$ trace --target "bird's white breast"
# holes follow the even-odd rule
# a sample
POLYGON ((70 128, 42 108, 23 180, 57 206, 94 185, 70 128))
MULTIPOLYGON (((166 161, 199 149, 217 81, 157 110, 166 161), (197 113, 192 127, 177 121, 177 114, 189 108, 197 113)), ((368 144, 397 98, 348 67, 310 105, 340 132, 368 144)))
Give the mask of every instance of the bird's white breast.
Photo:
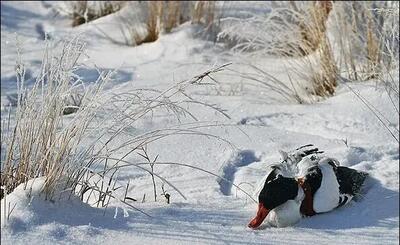
POLYGON ((298 194, 295 199, 296 200, 289 200, 283 204, 271 210, 268 215, 266 219, 267 223, 271 226, 278 227, 283 227, 290 226, 295 224, 300 220, 302 216, 300 212, 300 209, 301 203, 304 198, 304 192, 303 190, 300 186, 298 190, 298 194))
POLYGON ((322 179, 320 188, 316 192, 314 196, 313 207, 315 212, 320 213, 327 212, 332 210, 338 206, 339 200, 339 184, 337 180, 336 176, 331 165, 328 164, 327 161, 320 161, 319 167, 322 173, 322 179))

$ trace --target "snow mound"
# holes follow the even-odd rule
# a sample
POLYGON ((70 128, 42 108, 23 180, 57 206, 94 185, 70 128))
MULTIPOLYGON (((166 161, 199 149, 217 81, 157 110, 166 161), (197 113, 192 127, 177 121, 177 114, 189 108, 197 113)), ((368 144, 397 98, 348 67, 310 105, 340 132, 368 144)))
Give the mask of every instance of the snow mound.
MULTIPOLYGON (((55 223, 61 224, 61 227, 84 226, 99 228, 122 228, 125 222, 121 219, 114 219, 110 209, 107 213, 102 209, 93 207, 81 201, 77 196, 72 194, 69 190, 64 191, 56 190, 54 200, 47 200, 42 190, 45 183, 45 177, 42 177, 30 180, 26 184, 21 184, 11 193, 1 200, 2 211, 4 212, 4 207, 7 207, 6 216, 2 215, 1 220, 2 231, 4 231, 13 234, 21 232, 27 232, 39 225, 50 233, 60 233, 56 231, 60 226, 56 228, 55 223)), ((52 235, 59 236, 60 234, 54 234, 52 235)))

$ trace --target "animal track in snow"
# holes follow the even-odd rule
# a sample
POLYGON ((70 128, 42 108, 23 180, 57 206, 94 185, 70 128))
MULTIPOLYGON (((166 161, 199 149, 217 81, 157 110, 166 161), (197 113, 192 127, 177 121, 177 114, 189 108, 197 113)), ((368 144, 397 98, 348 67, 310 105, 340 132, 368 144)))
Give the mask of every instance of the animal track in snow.
POLYGON ((38 23, 36 24, 35 25, 35 30, 38 35, 40 40, 45 40, 46 38, 46 32, 42 23, 38 23))
POLYGON ((231 155, 229 159, 226 161, 222 169, 222 177, 230 181, 228 182, 222 179, 217 180, 220 187, 220 191, 225 195, 231 195, 232 184, 230 183, 231 182, 234 182, 235 174, 238 170, 241 167, 250 165, 250 164, 255 162, 259 162, 261 158, 261 156, 252 150, 240 150, 242 151, 235 152, 231 155))

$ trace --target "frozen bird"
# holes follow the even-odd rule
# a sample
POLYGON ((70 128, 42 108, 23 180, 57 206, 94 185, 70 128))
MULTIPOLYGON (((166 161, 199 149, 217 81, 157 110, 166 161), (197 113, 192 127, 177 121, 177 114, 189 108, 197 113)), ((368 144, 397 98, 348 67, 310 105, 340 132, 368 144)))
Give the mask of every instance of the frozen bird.
POLYGON ((283 227, 292 225, 296 223, 304 216, 312 216, 319 213, 327 212, 344 205, 350 202, 354 196, 358 194, 368 174, 343 166, 339 166, 339 162, 335 159, 331 158, 321 157, 320 153, 324 153, 315 148, 309 149, 313 145, 306 145, 297 149, 292 153, 280 152, 283 159, 281 163, 270 166, 269 170, 261 182, 256 192, 259 201, 257 214, 248 225, 251 228, 258 228, 265 220, 270 226, 283 227))

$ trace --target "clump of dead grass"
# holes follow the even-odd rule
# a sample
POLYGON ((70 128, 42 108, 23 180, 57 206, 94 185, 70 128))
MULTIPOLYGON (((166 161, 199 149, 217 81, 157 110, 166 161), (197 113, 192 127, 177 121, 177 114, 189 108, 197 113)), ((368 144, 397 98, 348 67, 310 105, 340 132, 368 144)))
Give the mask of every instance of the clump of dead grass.
MULTIPOLYGON (((126 43, 130 45, 139 45, 143 43, 147 43, 156 41, 162 32, 169 33, 175 28, 189 20, 193 24, 203 26, 206 32, 212 30, 215 24, 216 14, 216 3, 213 1, 196 1, 192 2, 184 1, 148 1, 150 2, 139 3, 135 3, 127 6, 127 8, 141 8, 144 14, 141 21, 139 16, 126 16, 121 18, 123 23, 123 33, 127 29, 130 37, 126 43), (138 23, 142 22, 144 23, 144 28, 138 28, 138 23)), ((141 15, 137 13, 136 15, 141 15)))
POLYGON ((101 77, 96 85, 82 95, 80 107, 76 110, 72 122, 65 125, 63 115, 68 107, 66 99, 74 88, 80 86, 72 78, 78 60, 84 49, 84 44, 77 37, 69 41, 65 41, 60 54, 53 56, 48 48, 44 53, 41 71, 32 88, 26 88, 24 84, 25 76, 25 66, 22 60, 19 48, 16 69, 16 73, 18 88, 18 103, 15 109, 13 121, 9 115, 8 121, 2 123, 2 152, 1 175, 1 185, 4 191, 2 196, 10 192, 22 183, 26 184, 28 180, 42 176, 46 176, 44 188, 46 199, 51 199, 60 180, 73 174, 72 162, 81 160, 76 155, 80 143, 90 123, 95 111, 92 101, 99 93, 108 76, 101 77))
MULTIPOLYGON (((299 50, 295 55, 305 57, 297 60, 302 61, 293 66, 294 68, 298 66, 297 73, 305 80, 310 82, 310 90, 311 94, 321 97, 330 96, 334 94, 337 83, 338 70, 332 48, 326 33, 326 26, 329 15, 333 7, 333 3, 330 1, 321 2, 314 2, 309 8, 308 13, 309 17, 305 19, 300 19, 299 26, 300 27, 301 39, 299 45, 299 50)), ((297 10, 296 3, 292 2, 293 8, 297 10)))
POLYGON ((398 34, 393 36, 393 31, 398 29, 397 16, 388 13, 398 13, 398 4, 391 2, 335 2, 331 1, 297 2, 290 2, 272 3, 271 12, 264 15, 255 15, 246 19, 225 18, 221 23, 229 23, 219 35, 220 39, 229 41, 233 51, 247 57, 274 56, 289 58, 289 69, 295 73, 290 75, 301 81, 303 88, 311 95, 321 98, 334 95, 338 83, 338 79, 341 75, 350 80, 366 80, 379 78, 380 75, 385 73, 385 67, 389 64, 395 64, 398 57, 398 34))
POLYGON ((59 10, 66 13, 73 19, 72 24, 73 27, 86 23, 107 15, 114 13, 118 11, 125 5, 125 1, 69 1, 64 3, 65 7, 59 10))
POLYGON ((148 13, 146 23, 146 27, 147 33, 143 40, 137 42, 138 45, 142 43, 144 43, 153 42, 157 40, 161 31, 162 25, 163 9, 163 5, 164 5, 162 1, 151 1, 149 2, 148 3, 148 13))
POLYGON ((182 3, 179 1, 168 1, 166 4, 166 12, 164 22, 164 28, 166 33, 167 33, 171 32, 173 28, 177 27, 180 23, 181 19, 181 13, 182 3))
POLYGON ((385 72, 383 68, 388 64, 393 62, 399 55, 390 55, 398 52, 398 36, 392 34, 398 27, 398 4, 394 2, 339 2, 334 4, 333 19, 334 36, 336 46, 340 51, 338 57, 342 75, 346 78, 352 80, 367 80, 377 78, 385 72))

